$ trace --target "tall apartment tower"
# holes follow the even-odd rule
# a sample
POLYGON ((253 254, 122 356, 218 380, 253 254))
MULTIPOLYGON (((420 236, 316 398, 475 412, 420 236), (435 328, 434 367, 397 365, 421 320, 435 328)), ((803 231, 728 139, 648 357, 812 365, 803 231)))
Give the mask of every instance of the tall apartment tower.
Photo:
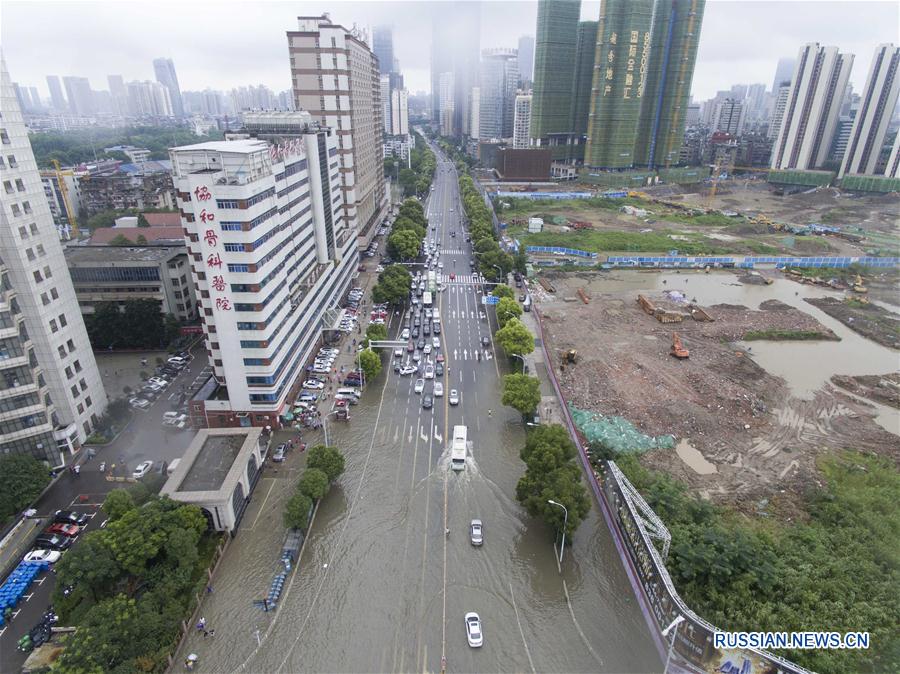
POLYGON ((391 133, 391 97, 390 76, 387 74, 380 74, 380 94, 382 109, 382 113, 384 133, 390 135, 391 133))
POLYGON ((435 12, 432 25, 431 76, 432 102, 432 118, 448 131, 443 135, 458 136, 478 135, 478 128, 470 129, 471 89, 477 86, 478 78, 480 47, 480 2, 458 2, 445 11, 435 12), (440 111, 441 79, 444 73, 452 74, 453 92, 452 122, 446 125, 440 111))
POLYGON ((0 168, 4 196, 0 210, 0 339, 5 356, 0 367, 0 454, 27 453, 58 467, 81 445, 96 426, 107 405, 107 398, 88 337, 27 133, 4 59, 0 64, 1 153, 0 168))
POLYGON ((770 140, 774 140, 778 137, 783 120, 789 94, 791 89, 790 80, 785 80, 777 87, 773 104, 773 111, 771 115, 767 132, 767 136, 770 140))
MULTIPOLYGON (((653 13, 652 35, 643 91, 638 86, 634 91, 643 96, 635 146, 636 165, 654 168, 677 164, 686 124, 686 113, 699 44, 701 28, 706 0, 657 0, 653 13)), ((641 54, 635 67, 639 70, 645 57, 641 54)))
POLYGON ((338 130, 321 127, 307 111, 245 113, 242 133, 228 135, 229 140, 208 142, 170 149, 174 179, 191 261, 192 277, 198 291, 202 323, 214 376, 190 402, 194 425, 214 427, 246 425, 277 427, 280 415, 291 405, 302 383, 305 364, 322 338, 322 331, 334 328, 338 303, 348 286, 357 263, 356 230, 341 215, 345 194, 340 175, 338 130))
POLYGON ((54 109, 59 112, 67 111, 68 107, 62 88, 59 77, 55 75, 47 75, 46 79, 51 98, 51 104, 54 109))
POLYGON ((393 31, 391 26, 377 26, 372 29, 372 50, 377 58, 378 62, 379 72, 383 75, 393 72, 394 58, 393 35, 393 31))
POLYGON ((745 120, 746 108, 743 102, 730 98, 722 102, 717 104, 711 130, 725 133, 736 136, 741 134, 745 120))
POLYGON ((483 140, 509 138, 513 136, 514 109, 516 92, 519 79, 516 50, 510 49, 489 49, 483 51, 479 91, 480 99, 479 125, 477 137, 483 140))
POLYGON ((530 136, 536 146, 551 148, 553 160, 569 160, 573 136, 572 121, 572 94, 575 75, 576 52, 581 4, 580 0, 539 0, 538 5, 531 124, 530 136))
POLYGON ((307 110, 320 124, 334 129, 338 137, 342 180, 345 196, 342 216, 351 228, 358 231, 359 245, 362 250, 368 247, 385 215, 386 204, 382 141, 384 128, 380 78, 377 59, 366 43, 362 34, 332 23, 327 16, 315 17, 299 17, 299 30, 287 33, 296 110, 307 110))
POLYGON ((635 148, 636 134, 646 87, 646 72, 649 62, 651 46, 651 26, 655 0, 605 0, 602 5, 598 24, 594 74, 591 96, 584 164, 587 168, 608 169, 631 168, 635 163, 635 148))
POLYGON ((72 114, 84 116, 92 115, 95 111, 93 92, 88 79, 83 77, 65 76, 63 80, 69 105, 69 109, 72 114))
POLYGON ((772 150, 771 169, 813 170, 821 166, 827 159, 839 118, 841 105, 853 60, 853 55, 840 53, 837 47, 822 47, 817 43, 809 43, 800 49, 787 100, 779 133, 772 150))
POLYGON ((571 100, 571 120, 570 124, 573 135, 573 144, 571 158, 578 162, 583 162, 588 122, 597 38, 598 22, 594 21, 581 21, 578 25, 578 32, 576 40, 575 67, 571 100))
POLYGON ((530 145, 530 129, 532 98, 532 94, 530 93, 520 93, 516 96, 515 101, 513 132, 513 149, 528 149, 530 145))
POLYGON ((533 36, 527 35, 519 37, 517 50, 518 56, 518 65, 520 81, 520 85, 530 87, 530 84, 533 80, 534 58, 535 48, 535 40, 533 36))
POLYGON ((876 49, 860 102, 860 106, 855 117, 838 177, 844 177, 844 173, 874 175, 884 141, 900 92, 900 74, 897 69, 900 64, 900 49, 892 44, 880 44, 876 49))
POLYGON ((408 113, 408 91, 405 89, 393 89, 391 93, 391 119, 390 134, 397 136, 405 136, 409 134, 408 113))
MULTIPOLYGON (((454 135, 455 104, 455 78, 453 72, 444 72, 439 75, 438 80, 438 122, 441 136, 450 136, 454 135)), ((470 113, 469 117, 471 121, 473 116, 470 113)), ((473 91, 479 90, 476 86, 473 91)), ((473 123, 478 120, 472 120, 473 123)))
POLYGON ((774 77, 772 89, 773 94, 777 92, 782 83, 786 81, 790 81, 795 69, 796 63, 796 59, 793 57, 783 57, 778 60, 774 77))
POLYGON ((184 116, 184 109, 182 97, 173 61, 168 58, 156 58, 153 63, 156 81, 165 86, 168 91, 174 116, 181 118, 184 116))
POLYGON ((889 158, 886 166, 885 175, 891 178, 900 178, 900 133, 897 133, 895 138, 889 158))

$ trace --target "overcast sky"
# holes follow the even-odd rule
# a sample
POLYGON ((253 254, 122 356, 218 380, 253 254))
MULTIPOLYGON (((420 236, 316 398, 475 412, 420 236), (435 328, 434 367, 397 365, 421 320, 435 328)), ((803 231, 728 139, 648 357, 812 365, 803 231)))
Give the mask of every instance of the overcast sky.
MULTIPOLYGON (((46 74, 87 76, 95 89, 107 89, 106 74, 122 74, 126 80, 154 78, 151 60, 159 55, 173 58, 182 90, 226 89, 245 84, 265 84, 277 92, 290 87, 285 31, 296 29, 296 16, 330 12, 332 20, 348 27, 393 24, 395 50, 409 90, 428 90, 431 21, 435 13, 450 12, 461 1, 415 0, 402 2, 328 1, 276 2, 181 0, 82 2, 59 2, 3 0, 0 27, 0 39, 12 80, 35 87, 47 98, 46 74)), ((778 58, 795 55, 801 43, 817 41, 856 55, 851 77, 856 92, 862 88, 875 46, 882 42, 900 43, 900 0, 854 0, 827 1, 707 0, 693 90, 695 100, 703 100, 735 83, 762 82, 771 87, 778 58)), ((481 3, 481 47, 515 47, 519 36, 535 34, 536 2, 494 1, 481 3)), ((597 19, 600 1, 582 2, 582 19, 597 19)))

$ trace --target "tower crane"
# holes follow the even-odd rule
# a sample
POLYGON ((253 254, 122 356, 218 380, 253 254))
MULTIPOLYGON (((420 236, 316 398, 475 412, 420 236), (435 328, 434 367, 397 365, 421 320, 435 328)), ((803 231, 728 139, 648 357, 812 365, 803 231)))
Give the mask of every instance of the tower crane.
POLYGON ((56 159, 52 159, 51 162, 53 164, 57 181, 63 200, 66 212, 66 216, 72 231, 73 236, 77 239, 79 233, 77 220, 74 209, 69 198, 68 189, 65 180, 65 174, 60 167, 60 162, 56 159))

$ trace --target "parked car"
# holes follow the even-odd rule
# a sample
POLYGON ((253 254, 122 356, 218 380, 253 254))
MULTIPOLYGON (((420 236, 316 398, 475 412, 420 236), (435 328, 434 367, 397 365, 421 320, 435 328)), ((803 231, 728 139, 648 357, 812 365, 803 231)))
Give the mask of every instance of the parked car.
POLYGON ((55 534, 41 534, 34 542, 34 548, 37 549, 59 551, 63 551, 69 548, 75 539, 55 534))
POLYGON ((318 400, 318 395, 311 393, 305 392, 300 394, 298 398, 298 402, 306 403, 307 402, 314 402, 318 400))
POLYGON ((310 379, 303 382, 303 388, 305 389, 320 390, 324 389, 325 385, 323 382, 315 379, 310 379))
POLYGON ((287 449, 287 445, 282 442, 275 450, 272 456, 273 462, 284 462, 285 456, 287 449))
POLYGON ((52 564, 58 561, 61 556, 61 552, 53 550, 47 550, 40 549, 36 550, 33 550, 24 556, 23 561, 30 562, 44 562, 52 564))
POLYGON ((133 479, 139 479, 145 476, 152 469, 153 465, 153 461, 142 461, 136 468, 133 473, 133 479))
POLYGON ((483 636, 481 623, 479 615, 474 612, 465 613, 465 623, 467 640, 470 647, 476 648, 483 646, 483 636))
POLYGON ((47 527, 44 531, 45 534, 56 534, 64 536, 73 537, 78 535, 81 528, 73 524, 55 523, 47 527))
POLYGON ((69 510, 57 510, 54 515, 54 522, 73 524, 80 526, 84 526, 91 519, 89 515, 69 510))
POLYGON ((128 400, 129 405, 135 409, 147 409, 152 404, 147 399, 139 397, 133 397, 128 400))
POLYGON ((470 539, 473 546, 481 546, 483 543, 483 527, 481 519, 472 519, 470 525, 470 539))

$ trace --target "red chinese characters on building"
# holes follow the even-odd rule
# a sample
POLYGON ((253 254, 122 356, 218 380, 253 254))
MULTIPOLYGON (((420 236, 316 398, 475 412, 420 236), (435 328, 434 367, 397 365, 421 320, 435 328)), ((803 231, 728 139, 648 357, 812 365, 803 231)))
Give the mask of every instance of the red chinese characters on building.
POLYGON ((201 222, 205 223, 209 222, 213 222, 215 219, 215 214, 209 212, 204 208, 199 215, 201 222))
POLYGON ((211 285, 214 290, 218 292, 224 292, 226 286, 225 281, 223 276, 219 275, 214 275, 212 281, 211 285))
POLYGON ((199 201, 207 201, 211 199, 212 195, 207 186, 198 186, 194 191, 195 198, 199 201))
POLYGON ((221 298, 216 298, 216 308, 223 311, 229 311, 232 309, 229 298, 223 298, 219 297, 221 298))
POLYGON ((219 254, 217 253, 211 253, 207 258, 206 262, 208 267, 215 267, 221 269, 223 262, 219 254))
POLYGON ((207 229, 204 235, 204 239, 207 244, 213 247, 217 247, 218 236, 213 229, 207 229))

